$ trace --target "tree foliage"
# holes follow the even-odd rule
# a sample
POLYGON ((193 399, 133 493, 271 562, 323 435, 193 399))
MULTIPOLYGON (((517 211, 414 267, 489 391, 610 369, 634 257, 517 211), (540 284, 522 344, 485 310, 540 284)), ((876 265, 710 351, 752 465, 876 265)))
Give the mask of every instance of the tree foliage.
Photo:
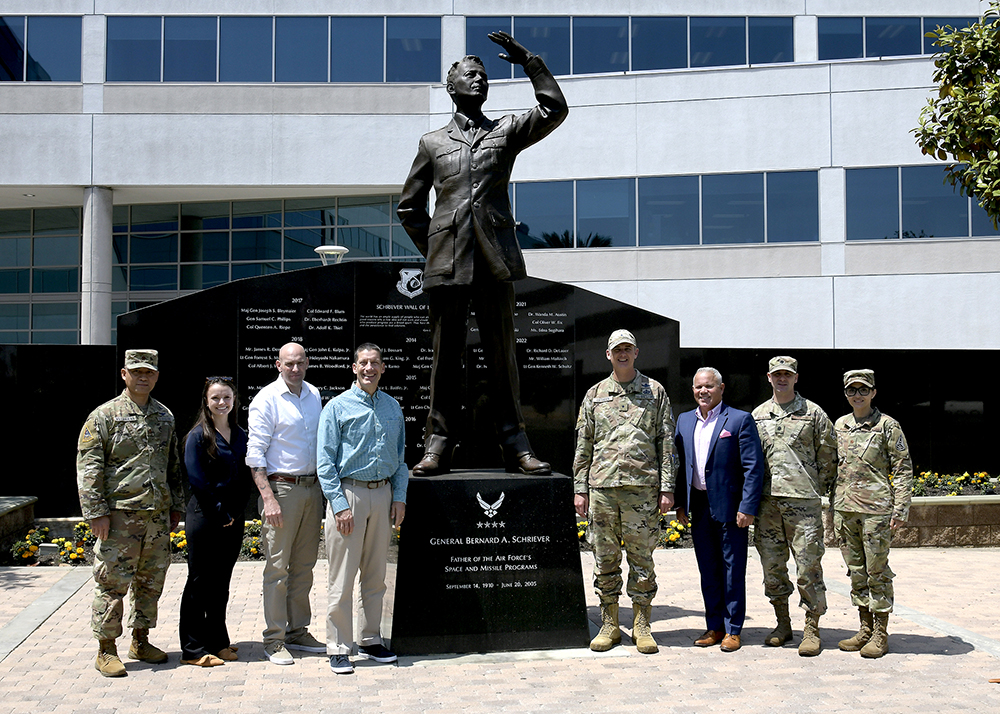
POLYGON ((1000 79, 1000 0, 994 0, 981 21, 964 28, 940 27, 926 36, 935 38, 934 45, 942 49, 934 56, 934 81, 938 86, 937 96, 930 98, 920 114, 919 125, 913 132, 923 153, 941 160, 951 162, 945 169, 947 181, 964 195, 976 197, 996 226, 1000 215, 1000 79))

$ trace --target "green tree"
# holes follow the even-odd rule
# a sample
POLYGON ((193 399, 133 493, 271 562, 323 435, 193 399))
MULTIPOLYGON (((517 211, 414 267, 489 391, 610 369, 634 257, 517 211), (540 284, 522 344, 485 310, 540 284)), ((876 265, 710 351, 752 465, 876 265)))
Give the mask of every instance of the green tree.
POLYGON ((935 38, 934 45, 942 49, 934 56, 934 81, 938 86, 937 96, 930 98, 921 112, 918 127, 912 130, 923 153, 941 160, 952 162, 945 168, 946 180, 953 186, 958 186, 962 195, 975 196, 997 227, 1000 211, 1000 73, 1000 0, 993 0, 981 21, 963 28, 940 27, 925 36, 935 38))

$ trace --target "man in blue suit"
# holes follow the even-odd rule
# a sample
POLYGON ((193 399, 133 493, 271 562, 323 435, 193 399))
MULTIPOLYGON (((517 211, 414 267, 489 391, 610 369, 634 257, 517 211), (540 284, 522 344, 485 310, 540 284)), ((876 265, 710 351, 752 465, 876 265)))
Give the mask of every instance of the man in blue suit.
POLYGON ((745 580, 748 544, 748 529, 757 513, 762 489, 764 463, 761 445, 755 423, 750 413, 732 408, 722 403, 724 384, 717 369, 705 367, 695 373, 692 392, 699 407, 678 417, 675 435, 676 449, 679 459, 678 475, 684 479, 678 484, 675 501, 678 520, 686 525, 690 515, 692 539, 701 576, 701 586, 705 604, 707 631, 694 642, 696 646, 707 647, 720 643, 723 652, 737 651, 741 645, 740 635, 745 617, 745 580))

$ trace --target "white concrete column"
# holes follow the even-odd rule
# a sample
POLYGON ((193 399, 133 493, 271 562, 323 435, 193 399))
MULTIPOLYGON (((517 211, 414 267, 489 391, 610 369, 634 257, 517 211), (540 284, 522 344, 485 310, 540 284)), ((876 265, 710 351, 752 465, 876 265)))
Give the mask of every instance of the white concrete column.
POLYGON ((86 114, 98 114, 103 112, 103 98, 105 70, 106 20, 105 15, 83 15, 82 75, 83 91, 83 104, 82 111, 86 114))
POLYGON ((794 18, 793 25, 795 62, 814 62, 818 60, 818 18, 814 15, 799 15, 794 18))
POLYGON ((823 276, 837 276, 845 274, 846 198, 845 171, 842 167, 831 167, 819 169, 819 206, 821 254, 821 268, 823 276))
POLYGON ((466 55, 466 19, 464 15, 447 15, 442 18, 442 82, 446 81, 448 71, 453 63, 466 55))
POLYGON ((87 187, 84 192, 82 252, 81 344, 111 344, 111 309, 113 246, 112 240, 113 218, 113 191, 108 187, 87 187))

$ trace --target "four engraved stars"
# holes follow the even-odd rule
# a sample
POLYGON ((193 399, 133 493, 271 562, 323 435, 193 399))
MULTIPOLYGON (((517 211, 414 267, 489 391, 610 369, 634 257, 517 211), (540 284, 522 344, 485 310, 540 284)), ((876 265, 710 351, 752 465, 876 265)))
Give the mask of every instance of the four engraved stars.
POLYGON ((505 523, 502 521, 498 522, 477 522, 477 528, 505 528, 505 523))

